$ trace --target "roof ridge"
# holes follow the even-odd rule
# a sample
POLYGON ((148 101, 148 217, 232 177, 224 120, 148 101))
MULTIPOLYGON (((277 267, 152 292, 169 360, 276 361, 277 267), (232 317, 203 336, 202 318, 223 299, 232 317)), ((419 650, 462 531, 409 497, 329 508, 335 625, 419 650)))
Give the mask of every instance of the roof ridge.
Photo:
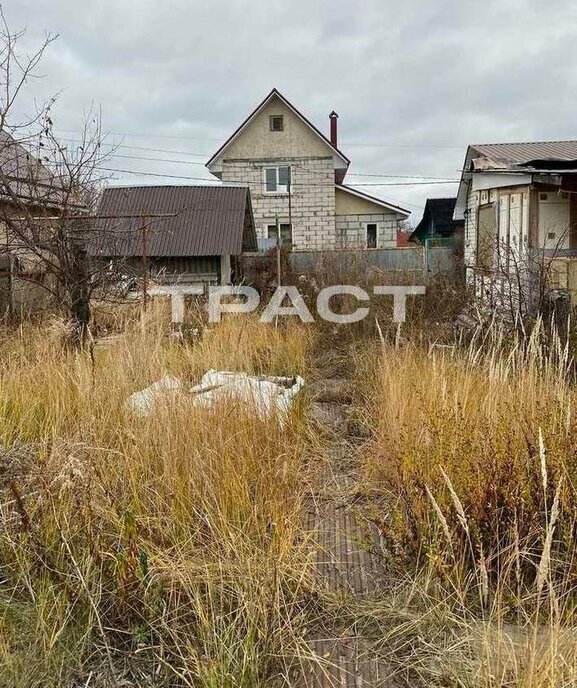
POLYGON ((195 189, 206 189, 213 188, 220 189, 224 188, 231 189, 237 189, 246 190, 249 186, 231 183, 221 183, 217 184, 211 183, 209 184, 128 184, 107 186, 102 190, 105 191, 116 189, 170 189, 174 188, 179 189, 181 188, 186 189, 194 188, 195 189))
POLYGON ((487 143, 478 143, 470 144, 471 147, 484 146, 491 146, 514 145, 526 145, 543 144, 566 143, 577 143, 577 139, 556 139, 554 140, 528 141, 497 142, 487 143))

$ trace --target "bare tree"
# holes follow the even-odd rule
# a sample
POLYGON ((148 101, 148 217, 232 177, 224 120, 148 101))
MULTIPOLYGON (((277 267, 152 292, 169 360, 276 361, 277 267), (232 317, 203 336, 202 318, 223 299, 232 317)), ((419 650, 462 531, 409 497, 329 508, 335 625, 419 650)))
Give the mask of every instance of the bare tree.
POLYGON ((79 143, 73 147, 58 139, 52 118, 55 97, 37 107, 33 116, 23 118, 17 114, 23 110, 26 88, 34 78, 38 78, 37 70, 45 52, 56 37, 49 34, 33 55, 24 57, 19 48, 24 32, 12 32, 0 10, 0 222, 3 226, 3 241, 0 250, 10 260, 11 272, 48 293, 57 307, 69 318, 75 343, 81 343, 85 340, 90 320, 90 299, 95 290, 115 284, 110 275, 110 266, 87 259, 87 249, 96 239, 95 234, 102 232, 101 224, 94 221, 94 210, 100 188, 105 175, 104 164, 111 151, 104 153, 99 112, 91 111, 83 124, 79 143))

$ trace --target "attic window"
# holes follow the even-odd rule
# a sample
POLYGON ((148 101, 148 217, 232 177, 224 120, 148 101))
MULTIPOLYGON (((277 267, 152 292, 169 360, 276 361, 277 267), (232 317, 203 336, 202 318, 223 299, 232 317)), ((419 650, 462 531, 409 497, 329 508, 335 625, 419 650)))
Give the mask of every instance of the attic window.
POLYGON ((283 131, 284 127, 284 119, 282 115, 271 115, 269 119, 270 125, 270 131, 276 132, 283 131))

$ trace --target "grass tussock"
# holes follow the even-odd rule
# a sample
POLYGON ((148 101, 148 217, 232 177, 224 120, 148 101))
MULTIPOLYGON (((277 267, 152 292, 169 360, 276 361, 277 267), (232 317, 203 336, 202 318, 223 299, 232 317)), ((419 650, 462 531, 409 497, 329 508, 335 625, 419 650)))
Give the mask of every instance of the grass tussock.
POLYGON ((115 343, 80 354, 63 349, 44 327, 25 327, 0 341, 0 440, 6 469, 0 477, 5 528, 0 535, 1 579, 0 584, 0 685, 27 686, 72 685, 92 672, 105 685, 118 685, 119 677, 133 685, 256 686, 285 681, 291 659, 298 654, 303 582, 303 555, 296 544, 306 432, 304 408, 298 403, 284 426, 231 404, 202 410, 185 401, 169 400, 148 417, 138 417, 125 408, 126 397, 168 373, 192 381, 209 368, 292 375, 305 372, 305 358, 311 339, 305 327, 266 327, 249 320, 228 320, 185 344, 166 336, 164 314, 152 311, 144 325, 135 321, 115 343))

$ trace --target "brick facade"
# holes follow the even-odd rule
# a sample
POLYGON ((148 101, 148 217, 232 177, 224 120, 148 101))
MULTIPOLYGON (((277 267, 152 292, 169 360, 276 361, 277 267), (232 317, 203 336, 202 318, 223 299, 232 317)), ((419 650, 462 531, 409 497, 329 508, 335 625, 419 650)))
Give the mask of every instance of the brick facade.
POLYGON ((222 183, 243 183, 249 186, 251 195, 257 236, 265 239, 267 235, 267 225, 275 224, 277 216, 280 223, 289 223, 289 214, 292 221, 292 239, 296 249, 319 250, 336 248, 335 217, 335 193, 333 161, 331 157, 313 157, 309 158, 256 160, 223 160, 222 169, 222 183), (269 193, 265 192, 264 167, 290 165, 292 181, 289 212, 289 193, 269 193))
POLYGON ((267 238, 267 226, 277 223, 292 225, 292 245, 294 250, 328 250, 353 245, 366 248, 365 227, 366 222, 379 222, 378 247, 395 247, 396 231, 399 220, 407 216, 407 212, 364 194, 341 186, 349 164, 348 158, 283 97, 277 90, 273 90, 213 156, 207 163, 208 169, 224 183, 247 185, 250 190, 257 234, 259 238, 267 238), (291 173, 291 193, 266 192, 264 168, 289 166, 291 173), (279 120, 279 127, 272 128, 271 120, 279 120))
POLYGON ((366 223, 378 223, 377 248, 396 248, 396 235, 399 221, 396 213, 384 212, 380 214, 349 214, 336 216, 337 248, 366 249, 366 223))

